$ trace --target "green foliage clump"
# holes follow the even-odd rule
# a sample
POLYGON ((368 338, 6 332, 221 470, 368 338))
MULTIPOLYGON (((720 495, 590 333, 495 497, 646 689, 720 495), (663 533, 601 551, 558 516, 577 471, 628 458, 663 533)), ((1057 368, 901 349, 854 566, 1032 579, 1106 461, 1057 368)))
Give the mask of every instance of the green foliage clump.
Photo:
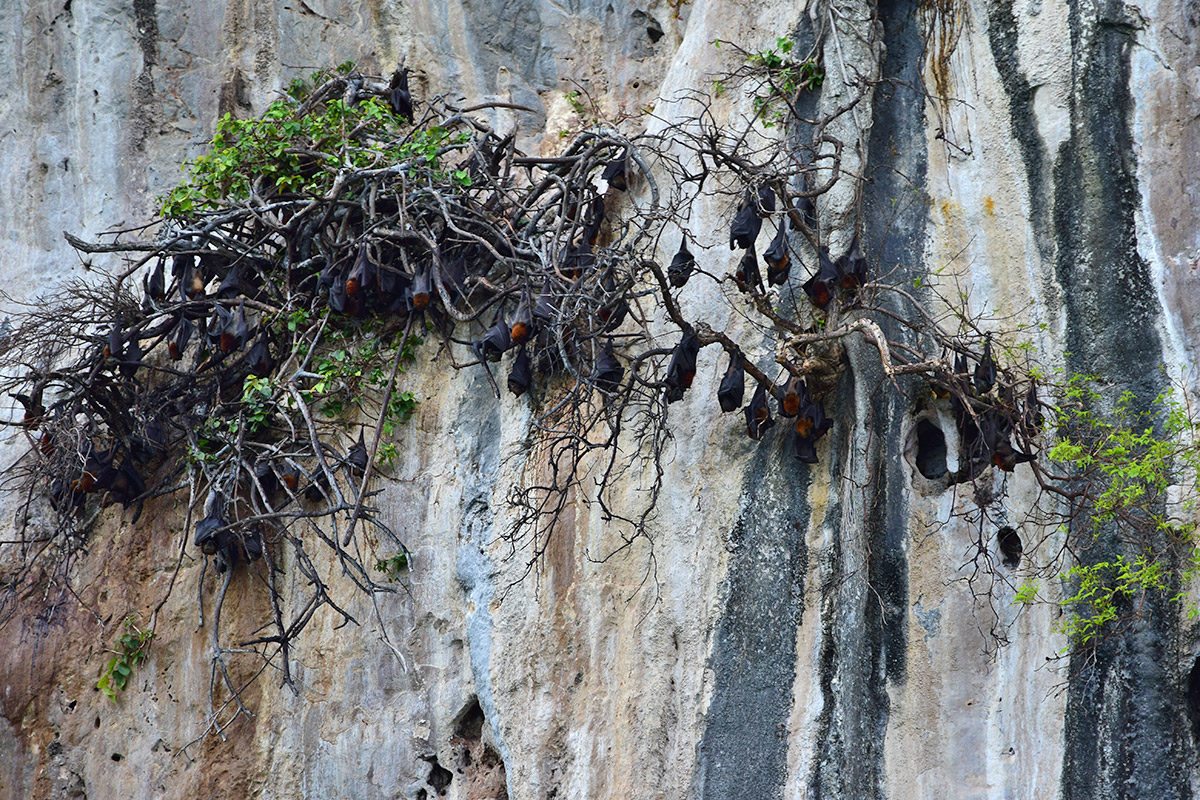
POLYGON ((1077 564, 1062 573, 1072 593, 1062 603, 1070 612, 1061 628, 1074 645, 1083 646, 1095 640, 1109 624, 1117 620, 1122 607, 1152 591, 1168 591, 1172 572, 1182 560, 1185 576, 1197 572, 1195 501, 1200 473, 1200 449, 1196 445, 1197 424, 1187 408, 1170 392, 1162 392, 1146 409, 1139 409, 1133 392, 1122 392, 1109 412, 1100 411, 1103 405, 1093 376, 1081 375, 1070 378, 1057 411, 1058 439, 1048 454, 1051 461, 1069 469, 1079 490, 1072 522, 1084 521, 1095 539, 1109 530, 1134 553, 1077 564))
MULTIPOLYGON (((331 77, 327 72, 314 73, 310 82, 295 80, 284 97, 272 103, 261 117, 240 120, 227 113, 219 119, 208 152, 184 165, 189 177, 161 199, 162 216, 182 220, 226 205, 249 200, 252 192, 262 197, 289 196, 323 196, 345 170, 360 170, 402 165, 415 172, 425 171, 435 178, 444 178, 439 169, 439 159, 454 138, 447 129, 436 126, 414 129, 381 98, 370 96, 349 104, 341 97, 319 98, 312 96, 313 88, 331 77)), ((450 177, 461 185, 469 185, 469 175, 457 170, 450 177)), ((342 65, 338 71, 345 73, 354 65, 342 65)))
POLYGON ((815 58, 796 59, 791 56, 794 44, 788 37, 778 37, 774 47, 751 54, 747 60, 748 64, 763 73, 764 80, 763 87, 753 98, 753 108, 768 128, 780 123, 788 116, 790 110, 779 106, 790 104, 800 91, 814 91, 820 88, 826 74, 815 58))
POLYGON ((118 649, 113 650, 114 655, 106 662, 96 686, 110 700, 116 701, 119 692, 125 690, 134 670, 146 660, 150 644, 155 636, 152 630, 138 628, 131 618, 125 621, 125 632, 118 638, 117 645, 118 649))
POLYGON ((1085 646, 1101 635, 1106 626, 1118 620, 1120 606, 1151 591, 1163 591, 1168 588, 1167 570, 1164 564, 1151 555, 1140 554, 1133 558, 1120 555, 1114 559, 1072 566, 1062 576, 1076 590, 1062 602, 1069 612, 1059 628, 1074 645, 1085 646))
POLYGON ((398 580, 408 568, 409 561, 408 556, 405 552, 401 551, 387 558, 376 559, 376 570, 387 576, 391 580, 398 580))

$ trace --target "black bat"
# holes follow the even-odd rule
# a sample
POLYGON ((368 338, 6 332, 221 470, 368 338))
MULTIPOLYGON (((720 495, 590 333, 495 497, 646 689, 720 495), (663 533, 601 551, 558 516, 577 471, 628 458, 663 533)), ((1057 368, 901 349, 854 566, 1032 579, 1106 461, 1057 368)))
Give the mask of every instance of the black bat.
POLYGON ((346 313, 349 306, 346 294, 346 284, 334 271, 333 275, 334 277, 328 288, 327 304, 331 310, 339 314, 346 313))
POLYGON ((692 385, 696 372, 696 360, 700 345, 697 337, 694 331, 687 330, 672 354, 665 381, 666 385, 666 397, 669 404, 682 399, 684 394, 692 385))
POLYGON ((991 340, 991 334, 986 334, 984 348, 982 357, 974 372, 973 381, 976 391, 980 394, 985 394, 991 390, 995 384, 997 373, 992 353, 991 340))
POLYGON ((743 358, 740 352, 731 353, 728 368, 719 386, 718 393, 718 401, 723 412, 728 413, 737 409, 741 404, 744 398, 744 375, 743 358))
POLYGON ((406 121, 413 121, 413 110, 412 99, 409 84, 409 70, 405 68, 395 70, 389 84, 388 101, 394 113, 406 121))
POLYGON ((818 460, 815 449, 815 444, 832 426, 832 420, 825 415, 823 404, 807 399, 796 419, 795 428, 795 449, 797 458, 803 463, 816 464, 818 460))
POLYGON ((160 257, 157 261, 156 265, 144 282, 145 293, 155 301, 160 302, 165 299, 166 289, 164 274, 164 258, 160 257))
POLYGON ((730 232, 730 250, 751 248, 761 231, 762 219, 758 213, 754 196, 747 192, 732 221, 730 232))
POLYGON ((593 266, 595 262, 595 257, 590 243, 585 241, 578 244, 567 247, 564 253, 562 264, 562 275, 570 280, 576 280, 593 266))
POLYGON ((244 311, 244 305, 240 303, 235 313, 228 314, 223 328, 219 330, 218 347, 222 353, 229 353, 241 348, 248 339, 249 331, 244 311))
POLYGON ((168 344, 168 353, 171 360, 176 361, 180 360, 187 348, 195 328, 194 324, 187 318, 181 316, 176 327, 171 339, 168 344))
POLYGON ((118 502, 127 510, 146 490, 146 485, 140 474, 128 458, 115 471, 109 485, 109 498, 113 501, 118 502))
POLYGON ((750 438, 756 440, 761 440, 763 435, 776 423, 771 414, 766 384, 759 382, 750 403, 744 409, 747 433, 750 438))
POLYGON ((507 387, 512 394, 519 397, 529 390, 532 382, 532 365, 531 360, 525 347, 521 346, 513 360, 507 382, 507 387))
POLYGON ((348 450, 344 462, 351 471, 361 474, 366 470, 369 460, 363 432, 361 429, 357 442, 348 450))
POLYGON ((816 218, 816 209, 814 200, 810 197, 800 197, 796 201, 794 206, 796 213, 800 218, 800 222, 806 227, 811 230, 815 228, 816 218))
POLYGON ((619 158, 611 161, 606 164, 601 176, 607 183, 612 188, 622 191, 626 191, 628 187, 626 162, 625 158, 619 158))
POLYGON ((432 284, 431 270, 427 267, 422 267, 414 274, 412 282, 412 308, 417 311, 425 310, 429 305, 431 300, 432 284))
POLYGON ((606 216, 606 210, 603 196, 597 195, 589 205, 584 226, 584 241, 594 245, 598 241, 600 231, 606 216))
POLYGON ((265 335, 260 334, 252 345, 245 358, 245 363, 253 375, 261 377, 268 375, 273 371, 276 365, 276 361, 271 353, 269 343, 265 335))
POLYGON ((818 308, 822 309, 826 308, 833 298, 833 291, 837 278, 837 268, 830 259, 826 250, 822 247, 818 252, 818 271, 803 284, 803 288, 811 303, 818 308))
POLYGON ((226 526, 225 520, 217 513, 213 513, 200 520, 195 527, 193 542, 194 546, 199 547, 205 555, 215 555, 218 550, 218 539, 217 532, 226 526))
POLYGON ((195 258, 193 254, 189 253, 177 254, 172 257, 172 276, 182 281, 186 278, 189 280, 195 264, 195 258))
POLYGON ((848 252, 837 262, 838 272, 838 283, 841 289, 849 292, 853 292, 863 285, 866 281, 868 269, 868 264, 859 247, 858 239, 856 235, 848 252))
POLYGON ((116 358, 120 358, 124 350, 125 341, 123 327, 123 321, 119 316, 114 322, 106 338, 102 353, 105 358, 111 357, 116 358))
POLYGON ((800 412, 810 401, 804 381, 797 377, 791 376, 779 394, 780 404, 780 415, 787 417, 796 417, 800 412))
POLYGON ((32 388, 30 394, 10 393, 10 395, 22 405, 24 412, 21 424, 31 429, 36 429, 46 412, 43 402, 44 384, 40 382, 32 388))
POLYGON ((695 267, 695 259, 688 249, 686 238, 682 238, 678 251, 673 258, 668 269, 668 276, 670 284, 678 289, 686 285, 695 267))
POLYGON ((375 271, 369 257, 368 246, 364 243, 360 245, 354 264, 346 278, 344 288, 346 297, 357 302, 361 302, 367 292, 374 288, 375 282, 375 271))
POLYGON ((558 309, 554 298, 551 292, 549 280, 544 281, 542 289, 534 305, 533 312, 534 319, 540 324, 547 324, 555 320, 558 315, 558 309))
POLYGON ((130 336, 130 340, 120 360, 118 368, 120 373, 124 378, 132 379, 141 365, 144 354, 136 333, 130 336))
POLYGON ((522 345, 529 339, 533 332, 533 318, 528 295, 523 294, 514 312, 510 326, 510 339, 514 345, 522 345))
POLYGON ((597 358, 591 378, 594 385, 605 393, 612 393, 616 391, 624 377, 624 370, 613 354, 611 339, 606 344, 597 358))
POLYGON ((786 222, 781 222, 776 235, 768 248, 764 253, 763 257, 767 264, 767 282, 772 285, 783 285, 788 279, 790 272, 790 255, 787 243, 787 227, 786 222))
POLYGON ((776 208, 776 196, 773 190, 769 187, 764 185, 759 188, 758 193, 758 212, 760 217, 765 217, 775 212, 776 208))
POLYGON ((491 328, 487 330, 482 338, 474 343, 473 347, 477 355, 483 360, 494 362, 498 362, 504 352, 513 347, 508 326, 502 317, 497 319, 491 328))
POLYGON ((752 245, 745 253, 740 261, 738 269, 735 273, 735 282, 740 291, 748 293, 763 291, 762 277, 758 262, 757 255, 752 245))

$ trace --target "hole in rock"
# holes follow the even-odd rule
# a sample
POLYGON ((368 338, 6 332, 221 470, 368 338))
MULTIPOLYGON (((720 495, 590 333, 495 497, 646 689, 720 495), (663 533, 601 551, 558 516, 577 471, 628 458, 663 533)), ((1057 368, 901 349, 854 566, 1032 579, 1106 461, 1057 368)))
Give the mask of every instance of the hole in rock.
POLYGON ((436 755, 427 758, 430 764, 430 772, 426 780, 429 785, 440 795, 444 795, 453 778, 452 773, 440 765, 436 755))
POLYGON ((1021 540, 1016 530, 1010 526, 1003 526, 998 531, 998 543, 1003 559, 1003 563, 1011 569, 1015 569, 1019 564, 1023 549, 1021 540))
POLYGON ((917 448, 916 457, 916 466, 921 475, 928 479, 940 479, 945 477, 947 473, 947 448, 945 436, 940 427, 927 419, 920 419, 916 427, 917 448))
POLYGON ((111 756, 111 760, 114 762, 119 762, 123 760, 123 755, 119 753, 113 753, 111 756))
POLYGON ((1200 657, 1197 656, 1189 673, 1186 688, 1186 709, 1191 725, 1192 732, 1196 742, 1200 744, 1200 657))
POLYGON ((454 735, 460 738, 473 741, 481 739, 484 720, 484 714, 477 698, 472 698, 459 714, 454 724, 454 735))

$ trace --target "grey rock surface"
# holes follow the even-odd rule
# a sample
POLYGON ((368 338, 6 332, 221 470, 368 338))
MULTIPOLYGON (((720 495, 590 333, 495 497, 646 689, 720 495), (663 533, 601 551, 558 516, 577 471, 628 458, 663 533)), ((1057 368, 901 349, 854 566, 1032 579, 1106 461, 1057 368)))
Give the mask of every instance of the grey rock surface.
MULTIPOLYGON (((92 689, 116 620, 152 608, 166 592, 179 550, 178 514, 170 501, 151 506, 137 526, 113 512, 76 576, 77 605, 32 611, 0 630, 0 798, 215 797, 432 798, 446 769, 445 798, 707 798, 868 800, 872 798, 1190 798, 1200 776, 1185 694, 1199 636, 1179 605, 1164 603, 1086 662, 1059 657, 1065 644, 1048 605, 1021 609, 1010 602, 1020 569, 982 603, 967 584, 973 543, 993 530, 940 523, 963 498, 928 489, 911 464, 911 396, 887 392, 873 349, 851 345, 836 404, 842 413, 814 468, 796 464, 776 441, 756 447, 710 402, 725 364, 703 353, 694 390, 670 410, 674 439, 652 538, 603 561, 622 541, 597 511, 578 505, 529 579, 516 582, 526 563, 496 539, 508 520, 504 499, 530 419, 522 401, 493 398, 481 376, 434 361, 410 376, 420 403, 384 511, 416 551, 409 594, 380 599, 381 628, 367 599, 351 610, 363 625, 338 629, 321 617, 295 652, 298 696, 267 675, 246 696, 255 716, 206 739, 210 632, 197 626, 195 600, 201 565, 189 558, 158 618, 158 639, 132 690, 114 705, 92 689)), ((551 151, 572 112, 564 95, 579 87, 611 115, 651 105, 669 121, 679 89, 707 86, 732 56, 710 44, 718 36, 757 49, 788 33, 802 39, 828 14, 846 35, 818 104, 833 105, 853 69, 885 80, 844 124, 865 138, 865 243, 883 268, 913 279, 940 269, 958 273, 973 309, 1042 326, 1035 347, 1047 362, 1102 373, 1117 386, 1150 397, 1164 385, 1160 364, 1194 390, 1200 311, 1200 14, 1180 0, 972 0, 820 3, 722 0, 239 0, 155 1, 22 0, 0 6, 0 56, 9 78, 0 94, 0 273, 13 302, 87 273, 60 235, 141 224, 207 138, 219 113, 259 111, 291 76, 348 60, 384 73, 405 57, 420 88, 529 105, 534 113, 494 111, 496 126, 521 125, 526 149, 551 151)), ((697 206, 692 228, 714 273, 732 265, 721 235, 732 210, 716 200, 697 206)), ((700 285, 683 302, 721 325, 740 325, 715 287, 700 285)), ((233 584, 229 631, 256 620, 264 602, 252 586, 233 584)), ((851 198, 837 191, 822 199, 834 242, 847 242, 851 198)), ((1034 493, 1017 475, 1007 488, 1015 516, 1034 493)), ((714 107, 732 121, 749 103, 733 96, 714 107)), ((640 491, 634 478, 621 488, 632 506, 640 491)))

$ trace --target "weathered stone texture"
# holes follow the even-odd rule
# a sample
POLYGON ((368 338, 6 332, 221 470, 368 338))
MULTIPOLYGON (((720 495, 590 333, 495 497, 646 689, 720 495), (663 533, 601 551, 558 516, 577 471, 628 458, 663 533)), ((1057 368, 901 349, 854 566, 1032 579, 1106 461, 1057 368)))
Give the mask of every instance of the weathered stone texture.
MULTIPOLYGON (((322 616, 296 649, 297 697, 267 673, 246 696, 256 716, 205 740, 211 629, 196 625, 200 562, 186 552, 170 598, 157 614, 158 639, 133 688, 114 705, 92 689, 107 645, 126 613, 147 614, 165 594, 179 559, 179 516, 170 502, 153 503, 136 527, 113 513, 76 569, 78 601, 30 611, 0 631, 0 798, 212 797, 415 798, 614 798, 1190 798, 1199 773, 1183 704, 1198 637, 1169 605, 1085 665, 1057 657, 1064 644, 1046 607, 1013 608, 1011 585, 998 585, 996 605, 974 602, 966 582, 972 543, 993 529, 939 524, 961 498, 929 492, 911 468, 909 397, 892 395, 869 347, 851 346, 837 398, 838 420, 816 468, 798 466, 776 442, 755 447, 711 400, 724 363, 703 353, 694 391, 670 410, 674 439, 653 537, 600 564, 622 542, 597 513, 576 507, 533 577, 513 585, 525 564, 495 541, 507 522, 503 498, 530 415, 523 401, 493 398, 481 376, 435 364, 411 375, 421 404, 384 506, 416 553, 410 595, 380 599, 379 620, 365 598, 349 609, 363 625, 336 629, 322 616), (1003 629, 1010 644, 989 648, 991 630, 1003 629)), ((1114 384, 1152 394, 1163 382, 1158 367, 1194 369, 1200 326, 1200 17, 1190 3, 1166 0, 967 0, 818 4, 777 0, 610 0, 208 0, 194 3, 24 0, 0 7, 0 52, 8 79, 0 97, 0 269, 15 300, 84 272, 60 234, 140 224, 223 113, 260 110, 291 75, 349 60, 384 72, 405 56, 419 88, 530 105, 536 113, 494 111, 497 126, 523 125, 526 149, 550 151, 571 111, 563 93, 583 87, 611 114, 652 104, 670 120, 681 88, 706 87, 732 56, 709 43, 719 37, 762 48, 786 33, 806 37, 833 12, 842 35, 819 106, 835 105, 845 62, 885 80, 840 131, 864 136, 866 248, 883 267, 913 278, 938 270, 960 274, 971 308, 1044 326, 1035 345, 1048 361, 1103 372, 1114 384)), ((731 259, 721 236, 731 208, 710 200, 698 205, 691 223, 709 270, 720 273, 731 259)), ((243 634, 264 609, 257 587, 235 581, 226 605, 224 636, 243 634)), ((689 289, 683 304, 720 324, 740 324, 712 285, 689 289)), ((821 200, 834 243, 848 241, 852 198, 842 189, 821 200)), ((1015 520, 1033 492, 1015 478, 1007 501, 1015 520)), ((747 104, 726 96, 713 109, 732 120, 747 104)))

